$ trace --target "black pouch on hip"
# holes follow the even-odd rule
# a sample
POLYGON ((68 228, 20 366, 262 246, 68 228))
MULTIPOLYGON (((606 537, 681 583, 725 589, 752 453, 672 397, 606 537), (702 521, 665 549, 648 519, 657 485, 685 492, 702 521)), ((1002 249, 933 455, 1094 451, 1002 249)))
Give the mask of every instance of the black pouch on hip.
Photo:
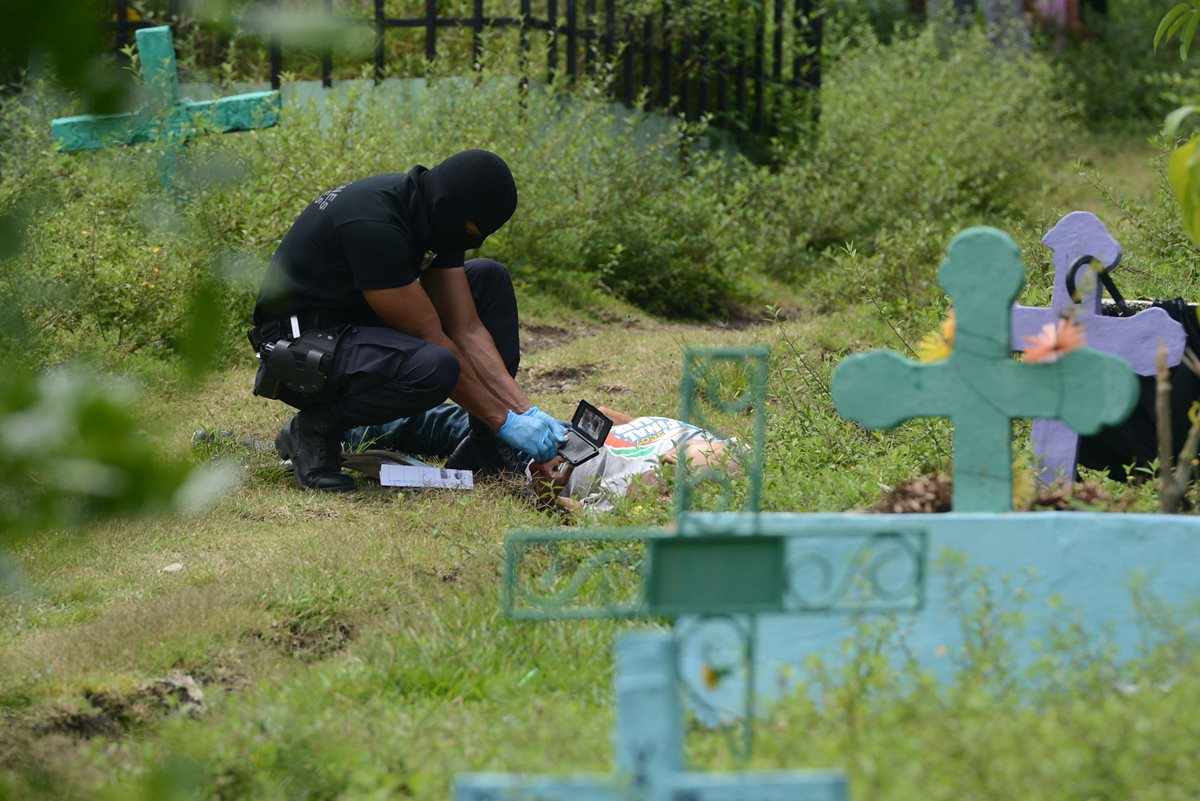
POLYGON ((345 328, 320 330, 310 330, 293 341, 283 340, 263 343, 260 353, 262 364, 256 378, 253 393, 259 396, 279 400, 281 386, 298 393, 313 395, 325 389, 338 340, 345 328))

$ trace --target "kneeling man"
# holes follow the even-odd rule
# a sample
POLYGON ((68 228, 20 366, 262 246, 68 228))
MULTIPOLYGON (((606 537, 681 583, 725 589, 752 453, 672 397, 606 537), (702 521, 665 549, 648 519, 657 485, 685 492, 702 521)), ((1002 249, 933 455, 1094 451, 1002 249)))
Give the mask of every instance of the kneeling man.
POLYGON ((455 154, 431 169, 417 165, 407 172, 369 177, 325 191, 302 211, 276 250, 257 299, 250 338, 261 359, 254 394, 279 399, 299 410, 275 437, 280 456, 290 460, 301 487, 329 491, 353 490, 356 482, 339 465, 342 432, 349 427, 418 416, 450 397, 470 413, 470 432, 451 457, 450 466, 487 470, 499 463, 496 438, 539 462, 550 460, 566 437, 563 425, 533 406, 514 379, 520 359, 516 297, 505 267, 489 259, 465 260, 465 251, 477 248, 512 216, 517 206, 517 188, 508 166, 497 154, 475 149, 455 154))

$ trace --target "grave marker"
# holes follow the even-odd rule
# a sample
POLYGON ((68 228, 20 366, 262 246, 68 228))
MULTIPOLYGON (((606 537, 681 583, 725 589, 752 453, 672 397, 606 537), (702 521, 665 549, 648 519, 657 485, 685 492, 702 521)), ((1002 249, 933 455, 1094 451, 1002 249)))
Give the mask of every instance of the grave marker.
MULTIPOLYGON (((1068 271, 1078 260, 1089 255, 1106 269, 1114 269, 1122 256, 1121 248, 1096 216, 1087 212, 1073 212, 1063 217, 1042 240, 1052 250, 1055 275, 1051 306, 1047 308, 1014 305, 1012 316, 1012 349, 1023 352, 1029 345, 1025 337, 1035 336, 1045 324, 1055 324, 1062 315, 1073 310, 1076 320, 1083 326, 1089 348, 1122 357, 1138 375, 1148 376, 1156 373, 1156 358, 1160 341, 1167 344, 1169 366, 1180 363, 1187 338, 1181 325, 1163 309, 1151 308, 1129 317, 1109 317, 1101 314, 1102 285, 1095 280, 1090 288, 1077 285, 1086 294, 1077 304, 1067 289, 1068 271)), ((1036 419, 1033 426, 1032 441, 1034 454, 1040 458, 1039 478, 1047 485, 1060 478, 1069 485, 1074 480, 1079 444, 1079 435, 1057 419, 1036 419)))
POLYGON ((227 132, 275 126, 279 121, 280 97, 277 91, 258 92, 205 101, 196 101, 179 97, 179 83, 170 27, 141 28, 135 33, 148 102, 135 112, 109 115, 85 115, 54 119, 51 124, 52 139, 63 153, 148 142, 160 143, 163 148, 158 165, 161 183, 167 188, 171 185, 177 172, 180 152, 186 141, 206 128, 227 132))
MULTIPOLYGON (((586 775, 542 777, 492 773, 461 776, 456 784, 455 801, 509 801, 514 799, 605 801, 849 801, 845 777, 837 771, 703 773, 686 770, 681 692, 708 722, 741 723, 741 758, 748 759, 753 742, 756 617, 769 611, 793 615, 914 611, 922 605, 926 565, 925 533, 919 528, 890 522, 846 535, 810 530, 793 535, 753 535, 756 511, 718 514, 704 525, 691 525, 690 501, 672 530, 590 530, 578 533, 515 531, 507 536, 503 599, 506 615, 526 620, 664 617, 682 621, 672 634, 654 632, 623 635, 616 644, 617 776, 586 775), (730 623, 738 642, 719 659, 705 651, 710 681, 685 676, 681 664, 693 638, 702 640, 706 622, 730 623), (732 713, 711 702, 716 673, 744 670, 740 709, 732 713)), ((753 412, 754 432, 741 457, 750 462, 745 507, 757 509, 764 430, 766 349, 758 348, 687 354, 683 419, 714 424, 697 407, 704 402, 725 413, 753 412), (726 401, 715 373, 730 363, 747 367, 745 391, 726 401)), ((704 470, 692 474, 681 465, 678 486, 694 491, 704 470)), ((730 484, 718 502, 727 507, 735 498, 730 484)))
POLYGON ((1103 426, 1123 421, 1137 401, 1138 384, 1124 360, 1083 347, 1049 364, 1023 364, 1011 358, 1011 304, 1024 283, 1024 271, 1016 245, 1007 234, 992 228, 976 227, 954 237, 938 277, 956 309, 955 344, 948 359, 928 364, 915 363, 890 350, 849 356, 836 368, 831 386, 835 406, 844 415, 868 427, 889 429, 910 418, 929 416, 949 417, 954 423, 954 510, 961 512, 999 512, 1011 510, 1012 484, 1011 421, 1017 418, 1056 418, 1080 433, 1091 433, 1103 426))

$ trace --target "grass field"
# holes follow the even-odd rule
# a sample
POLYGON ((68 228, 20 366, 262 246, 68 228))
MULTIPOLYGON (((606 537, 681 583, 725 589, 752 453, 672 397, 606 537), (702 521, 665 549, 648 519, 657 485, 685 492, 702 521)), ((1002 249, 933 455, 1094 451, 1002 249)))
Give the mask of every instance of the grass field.
MULTIPOLYGON (((242 483, 201 515, 106 523, 36 537, 11 557, 24 576, 17 592, 0 600, 0 798, 446 798, 453 775, 468 770, 609 770, 611 643, 623 623, 513 623, 500 615, 499 586, 504 531, 515 526, 554 527, 562 521, 534 508, 511 481, 483 481, 470 493, 365 489, 333 497, 299 491, 272 453, 208 447, 197 456, 231 458, 240 465, 242 483)), ((1103 683, 1103 670, 1084 668, 1065 691, 1026 701, 984 669, 1003 660, 1002 650, 980 654, 982 667, 949 689, 887 676, 867 629, 845 674, 811 673, 822 693, 787 699, 764 724, 758 767, 847 767, 859 799, 1195 798, 1200 776, 1192 749, 1200 687, 1179 678, 1194 661, 1189 645, 1147 666, 1147 677, 1165 669, 1174 690, 1119 694, 1103 683)), ((681 351, 686 347, 765 343, 773 348, 765 507, 772 510, 839 511, 868 506, 887 488, 915 475, 946 470, 947 425, 917 421, 889 434, 866 432, 837 418, 822 387, 833 365, 847 352, 917 341, 943 310, 929 305, 895 318, 866 291, 835 306, 782 284, 771 289, 772 309, 754 308, 724 324, 665 321, 618 301, 585 312, 532 292, 523 298, 525 350, 520 381, 543 410, 566 417, 580 398, 634 413, 671 414, 677 410, 681 351)), ((1152 160, 1159 151, 1140 134, 1081 135, 1044 162, 1042 189, 1026 199, 1025 218, 1051 222, 1068 209, 1092 209, 1122 237, 1123 213, 1072 166, 1101 175, 1118 196, 1153 205, 1159 192, 1152 160)), ((201 427, 269 441, 290 413, 283 405, 250 396, 252 356, 210 375, 196 389, 155 375, 145 390, 146 435, 171 454, 192 453, 191 434, 201 427)), ((651 494, 632 498, 599 524, 660 525, 669 522, 669 504, 651 494)), ((696 730, 690 749, 701 767, 727 767, 734 763, 721 735, 696 730)), ((1046 295, 1046 256, 1024 231, 1033 294, 1046 295)), ((1131 294, 1154 291, 1155 275, 1134 273, 1131 294)), ((1196 277, 1180 274, 1169 278, 1171 289, 1189 290, 1196 277)))

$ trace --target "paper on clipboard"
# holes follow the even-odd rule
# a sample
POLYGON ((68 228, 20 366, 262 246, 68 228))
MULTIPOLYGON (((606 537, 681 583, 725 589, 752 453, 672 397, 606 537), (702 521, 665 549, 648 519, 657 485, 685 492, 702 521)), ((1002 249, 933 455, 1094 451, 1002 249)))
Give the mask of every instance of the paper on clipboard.
POLYGON ((392 463, 382 463, 380 467, 380 485, 385 486, 453 489, 462 490, 473 490, 473 473, 469 470, 458 470, 425 466, 404 465, 392 463))

